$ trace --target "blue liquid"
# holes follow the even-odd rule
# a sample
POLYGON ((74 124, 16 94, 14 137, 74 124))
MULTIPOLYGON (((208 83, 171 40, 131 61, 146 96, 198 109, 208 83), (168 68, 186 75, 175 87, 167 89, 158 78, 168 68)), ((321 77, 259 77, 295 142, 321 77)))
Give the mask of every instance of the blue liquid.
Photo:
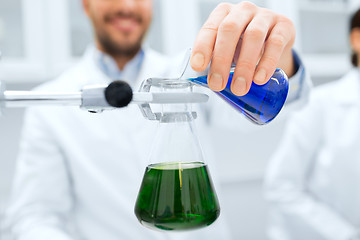
MULTIPOLYGON (((225 90, 216 93, 226 101, 256 124, 261 125, 268 123, 275 118, 282 108, 285 102, 288 92, 288 80, 286 75, 283 70, 277 68, 275 72, 267 83, 263 85, 258 85, 253 82, 249 91, 246 95, 240 97, 233 94, 230 89, 233 76, 233 72, 230 72, 229 78, 225 90)), ((187 79, 188 80, 202 86, 207 87, 207 75, 195 78, 187 79)))

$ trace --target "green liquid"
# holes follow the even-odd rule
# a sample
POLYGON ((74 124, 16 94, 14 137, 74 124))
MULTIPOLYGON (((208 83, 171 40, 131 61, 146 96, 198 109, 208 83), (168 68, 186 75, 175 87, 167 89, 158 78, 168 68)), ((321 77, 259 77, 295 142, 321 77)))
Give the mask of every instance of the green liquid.
POLYGON ((151 164, 146 169, 135 206, 135 213, 138 219, 144 226, 155 229, 168 230, 186 230, 195 229, 207 226, 211 224, 216 220, 220 213, 220 209, 218 200, 205 164, 200 162, 192 162, 188 163, 169 163, 151 164))

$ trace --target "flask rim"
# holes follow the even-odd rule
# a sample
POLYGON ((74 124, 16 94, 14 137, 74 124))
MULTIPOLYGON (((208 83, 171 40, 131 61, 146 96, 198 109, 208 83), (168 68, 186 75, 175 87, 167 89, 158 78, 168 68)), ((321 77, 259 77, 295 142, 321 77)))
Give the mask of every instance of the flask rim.
POLYGON ((194 84, 191 82, 186 80, 171 78, 167 79, 163 78, 152 78, 151 81, 151 85, 154 87, 162 88, 167 89, 180 89, 189 88, 193 86, 194 84))

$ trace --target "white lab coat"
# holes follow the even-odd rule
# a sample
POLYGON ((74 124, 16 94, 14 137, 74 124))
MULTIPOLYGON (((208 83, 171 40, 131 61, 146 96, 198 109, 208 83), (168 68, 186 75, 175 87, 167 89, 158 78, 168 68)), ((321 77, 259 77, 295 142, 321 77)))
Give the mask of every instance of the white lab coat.
MULTIPOLYGON (((93 115, 76 107, 34 107, 27 111, 14 185, 14 191, 7 217, 8 222, 12 225, 12 233, 21 240, 55 240, 86 239, 90 240, 141 239, 198 239, 202 237, 209 239, 231 238, 222 217, 207 229, 180 234, 166 234, 143 228, 134 215, 134 205, 147 162, 157 123, 145 119, 141 114, 137 105, 130 105, 125 108, 93 115)), ((80 63, 56 80, 45 84, 36 90, 59 91, 78 91, 85 85, 110 83, 110 79, 103 74, 95 64, 94 57, 94 50, 90 49, 80 63)), ((149 49, 145 51, 144 62, 136 82, 130 84, 137 90, 142 80, 151 77, 168 77, 173 75, 168 71, 173 69, 170 60, 149 49)))
MULTIPOLYGON (((56 240, 85 239, 89 240, 142 239, 150 240, 155 239, 231 239, 223 215, 211 226, 202 230, 178 234, 167 234, 149 230, 140 225, 134 214, 134 205, 145 168, 148 164, 147 160, 157 123, 144 119, 136 105, 129 105, 128 107, 99 114, 91 114, 74 107, 38 107, 27 110, 20 153, 14 185, 14 192, 10 207, 7 213, 7 219, 13 233, 19 240, 56 240)), ((111 82, 98 68, 93 58, 93 50, 89 50, 80 63, 56 80, 42 86, 37 90, 58 91, 77 91, 85 85, 111 82)), ((151 77, 168 77, 172 75, 168 70, 173 68, 170 60, 147 48, 137 81, 131 84, 133 89, 137 89, 143 79, 151 77)), ((211 161, 212 153, 204 156, 208 162, 212 176, 216 178, 215 163, 211 161)), ((200 136, 207 132, 203 130, 199 136, 207 153, 212 150, 205 143, 206 138, 200 136)), ((244 118, 231 109, 233 119, 244 118)), ((200 123, 201 113, 196 125, 206 126, 200 123)), ((221 108, 227 105, 219 100, 221 108)))
POLYGON ((269 234, 273 240, 319 240, 323 239, 330 240, 345 240, 355 236, 360 232, 360 75, 359 68, 355 68, 339 80, 313 90, 310 99, 309 105, 295 114, 288 122, 284 137, 270 163, 265 181, 265 187, 266 195, 271 204, 271 214, 269 226, 269 234))

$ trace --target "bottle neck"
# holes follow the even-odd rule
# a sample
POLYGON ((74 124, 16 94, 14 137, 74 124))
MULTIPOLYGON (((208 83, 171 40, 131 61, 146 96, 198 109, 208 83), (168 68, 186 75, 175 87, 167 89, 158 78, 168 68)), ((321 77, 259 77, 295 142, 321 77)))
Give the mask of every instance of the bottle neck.
POLYGON ((161 117, 160 119, 160 123, 168 123, 185 122, 192 122, 194 119, 191 113, 192 112, 163 112, 161 117))
MULTIPOLYGON (((179 104, 162 104, 162 111, 156 135, 153 142, 153 151, 150 158, 152 163, 157 162, 203 162, 203 157, 200 145, 195 132, 194 121, 191 104, 185 103, 179 104)), ((177 86, 174 85, 170 87, 169 86, 159 89, 163 92, 169 93, 192 92, 192 84, 185 82, 185 84, 181 84, 177 86)))
MULTIPOLYGON (((179 122, 189 122, 193 121, 192 110, 192 104, 188 103, 177 103, 175 104, 163 104, 161 107, 161 114, 160 123, 179 122)), ((186 84, 180 87, 176 87, 172 88, 166 87, 161 88, 161 92, 168 93, 177 93, 182 92, 187 93, 192 92, 192 84, 186 84)))
POLYGON ((184 65, 184 69, 180 77, 181 80, 188 80, 197 78, 203 76, 207 76, 209 71, 209 67, 210 65, 203 71, 202 72, 198 72, 192 69, 190 62, 190 58, 188 58, 186 63, 184 65))
POLYGON ((201 148, 196 133, 193 119, 190 113, 165 113, 161 119, 158 126, 156 135, 153 142, 153 150, 150 157, 150 163, 161 162, 178 162, 176 163, 185 162, 204 162, 201 148))

